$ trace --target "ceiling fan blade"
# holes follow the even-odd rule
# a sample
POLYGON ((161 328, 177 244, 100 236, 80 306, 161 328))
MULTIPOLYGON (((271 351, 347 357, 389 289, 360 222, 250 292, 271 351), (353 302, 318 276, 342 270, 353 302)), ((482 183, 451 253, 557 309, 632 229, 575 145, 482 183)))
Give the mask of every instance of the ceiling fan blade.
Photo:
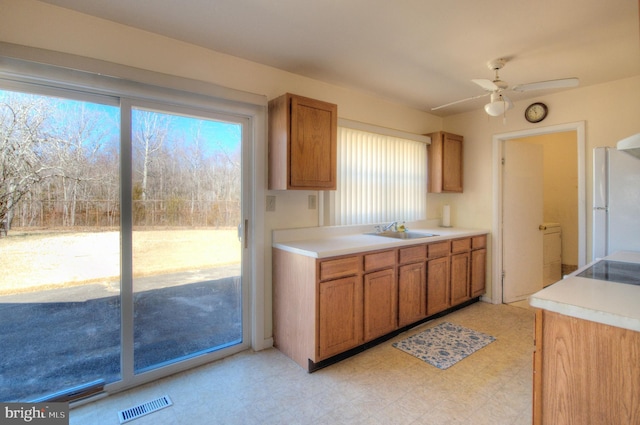
POLYGON ((493 81, 486 79, 472 79, 471 81, 483 88, 485 90, 490 91, 494 91, 499 90, 499 88, 493 81))
POLYGON ((460 103, 472 100, 490 95, 492 93, 487 93, 480 95, 468 98, 467 98, 452 102, 432 108, 431 109, 432 111, 440 109, 454 105, 460 103))
POLYGON ((549 89, 566 88, 575 87, 579 85, 579 78, 566 78, 564 79, 550 80, 517 85, 512 88, 513 91, 523 92, 533 90, 549 89))

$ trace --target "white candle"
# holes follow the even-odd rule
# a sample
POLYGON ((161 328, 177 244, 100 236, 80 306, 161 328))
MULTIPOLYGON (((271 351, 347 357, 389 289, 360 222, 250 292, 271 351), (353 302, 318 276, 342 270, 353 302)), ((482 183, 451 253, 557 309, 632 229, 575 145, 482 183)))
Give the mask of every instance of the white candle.
POLYGON ((448 204, 443 206, 442 221, 442 226, 445 227, 449 227, 451 226, 450 221, 450 207, 448 204))

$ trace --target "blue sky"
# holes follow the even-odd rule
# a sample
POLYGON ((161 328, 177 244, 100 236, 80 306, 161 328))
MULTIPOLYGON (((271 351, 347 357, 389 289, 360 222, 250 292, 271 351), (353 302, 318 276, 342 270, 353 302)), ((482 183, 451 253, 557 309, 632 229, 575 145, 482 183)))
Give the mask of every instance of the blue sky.
MULTIPOLYGON (((170 139, 183 140, 188 143, 193 140, 196 128, 200 127, 200 133, 203 139, 208 141, 205 148, 205 153, 209 154, 217 150, 221 149, 228 153, 233 153, 239 151, 242 138, 242 128, 240 124, 194 117, 189 117, 167 113, 171 116, 170 139)), ((0 90, 0 102, 5 102, 11 98, 24 100, 30 98, 52 99, 54 107, 58 109, 62 117, 67 116, 70 120, 73 115, 70 111, 76 110, 83 105, 87 111, 92 111, 101 115, 104 123, 103 131, 113 140, 119 140, 119 108, 114 106, 68 99, 19 93, 0 90)), ((56 125, 64 127, 66 123, 57 121, 56 125)))

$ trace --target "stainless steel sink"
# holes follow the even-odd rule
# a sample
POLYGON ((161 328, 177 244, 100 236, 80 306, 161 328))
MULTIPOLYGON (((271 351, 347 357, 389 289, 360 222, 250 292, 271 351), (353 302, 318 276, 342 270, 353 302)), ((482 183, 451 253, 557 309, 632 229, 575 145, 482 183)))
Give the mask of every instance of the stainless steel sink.
POLYGON ((391 238, 400 239, 417 239, 438 236, 437 234, 428 233, 412 232, 411 231, 407 232, 385 231, 381 232, 376 232, 366 233, 367 235, 371 235, 391 238))

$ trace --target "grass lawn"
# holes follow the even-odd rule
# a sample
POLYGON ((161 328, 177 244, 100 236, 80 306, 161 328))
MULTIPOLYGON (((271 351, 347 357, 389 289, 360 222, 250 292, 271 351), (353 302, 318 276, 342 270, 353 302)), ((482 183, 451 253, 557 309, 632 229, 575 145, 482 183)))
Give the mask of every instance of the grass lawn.
MULTIPOLYGON (((34 291, 117 279, 120 274, 120 234, 116 231, 93 232, 31 231, 17 229, 10 231, 8 237, 0 238, 0 295, 34 291)), ((148 276, 181 271, 215 268, 220 266, 240 263, 241 248, 236 229, 155 229, 134 232, 133 241, 134 263, 134 277, 148 276)))

